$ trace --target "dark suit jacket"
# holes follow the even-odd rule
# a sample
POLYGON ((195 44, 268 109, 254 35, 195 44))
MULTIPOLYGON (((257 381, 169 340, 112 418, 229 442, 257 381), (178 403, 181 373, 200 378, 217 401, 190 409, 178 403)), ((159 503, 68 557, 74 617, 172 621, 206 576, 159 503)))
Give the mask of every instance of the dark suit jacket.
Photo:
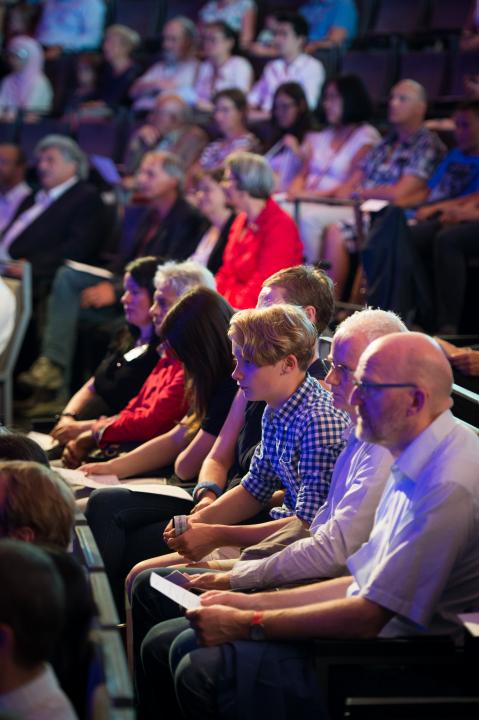
MULTIPOLYGON (((106 208, 98 191, 92 186, 83 181, 79 181, 56 200, 15 239, 10 247, 9 254, 14 259, 24 258, 31 262, 34 278, 48 281, 52 279, 58 267, 67 259, 95 264, 105 242, 106 229, 106 208)), ((34 204, 34 194, 25 199, 18 209, 15 218, 34 204)))
POLYGON ((180 196, 175 203, 166 217, 161 221, 156 232, 148 241, 146 245, 142 248, 144 240, 152 225, 156 223, 155 214, 153 210, 148 211, 140 225, 136 236, 132 255, 129 259, 138 256, 139 250, 143 256, 150 255, 156 256, 164 260, 184 261, 194 252, 201 238, 209 226, 209 222, 202 213, 180 196))

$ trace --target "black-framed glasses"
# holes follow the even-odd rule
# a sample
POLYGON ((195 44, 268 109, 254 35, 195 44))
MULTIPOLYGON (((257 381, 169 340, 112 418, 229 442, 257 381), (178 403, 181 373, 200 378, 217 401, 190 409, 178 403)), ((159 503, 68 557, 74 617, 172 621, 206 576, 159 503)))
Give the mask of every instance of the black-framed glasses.
POLYGON ((366 391, 371 390, 393 388, 405 388, 410 387, 415 388, 418 386, 413 383, 378 383, 370 382, 362 380, 354 380, 353 385, 361 391, 366 391))

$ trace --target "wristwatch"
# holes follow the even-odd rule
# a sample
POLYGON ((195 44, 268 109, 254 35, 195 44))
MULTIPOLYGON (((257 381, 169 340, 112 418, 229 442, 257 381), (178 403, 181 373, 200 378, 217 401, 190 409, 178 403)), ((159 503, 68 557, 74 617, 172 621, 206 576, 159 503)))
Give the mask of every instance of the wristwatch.
POLYGON ((249 632, 249 639, 253 641, 266 641, 265 629, 262 623, 263 619, 263 613, 255 610, 250 623, 249 632))

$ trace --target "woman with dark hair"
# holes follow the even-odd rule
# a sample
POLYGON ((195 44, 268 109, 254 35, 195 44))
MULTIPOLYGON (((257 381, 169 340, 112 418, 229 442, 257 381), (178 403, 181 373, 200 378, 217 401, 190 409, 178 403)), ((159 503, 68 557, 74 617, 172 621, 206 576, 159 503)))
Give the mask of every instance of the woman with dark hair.
POLYGON ((203 151, 199 161, 199 167, 204 170, 209 170, 223 166, 227 156, 236 150, 253 151, 258 148, 259 143, 256 137, 248 131, 246 124, 247 118, 247 99, 242 91, 234 88, 222 90, 214 96, 214 104, 213 117, 221 137, 209 143, 203 151))
POLYGON ((312 118, 302 86, 294 82, 288 82, 279 86, 274 95, 271 121, 268 125, 271 133, 267 144, 269 148, 265 156, 275 176, 275 189, 279 192, 286 191, 293 179, 301 169, 302 163, 299 154, 299 148, 307 133, 311 130, 313 125, 312 118))
POLYGON ((205 58, 200 65, 194 89, 196 96, 195 100, 197 109, 209 112, 213 110, 213 98, 216 93, 222 90, 236 88, 246 93, 250 90, 253 79, 253 70, 250 63, 244 58, 237 55, 237 33, 223 21, 216 21, 205 25, 203 32, 203 47, 205 58))
MULTIPOLYGON (((302 168, 288 190, 288 199, 293 200, 298 198, 311 199, 334 197, 341 197, 342 186, 372 147, 379 142, 380 136, 377 130, 368 122, 372 108, 370 99, 366 89, 360 78, 354 75, 346 75, 329 80, 325 86, 322 101, 327 127, 319 132, 309 132, 297 152, 302 161, 302 168)), ((315 262, 320 258, 322 235, 327 225, 349 219, 352 212, 351 208, 304 203, 300 208, 300 229, 305 249, 305 255, 308 262, 315 262)), ((291 213, 293 206, 287 207, 291 213)))
MULTIPOLYGON (((170 309, 161 326, 161 339, 184 365, 189 414, 169 432, 151 440, 125 455, 103 463, 87 464, 80 469, 93 474, 115 474, 121 478, 145 473, 174 463, 175 474, 183 480, 191 480, 196 477, 224 422, 238 387, 231 377, 233 362, 230 343, 227 333, 233 309, 219 294, 206 288, 199 287, 188 292, 170 309)), ((131 567, 138 562, 152 556, 169 552, 162 538, 162 530, 172 515, 190 512, 194 501, 131 491, 125 488, 108 488, 93 492, 88 502, 86 514, 103 559, 120 613, 123 605, 123 582, 131 567)))
POLYGON ((51 432, 52 436, 62 444, 77 437, 86 430, 90 430, 99 415, 113 415, 126 406, 130 399, 138 393, 146 378, 158 362, 157 345, 149 310, 153 302, 154 280, 159 260, 155 257, 143 257, 133 261, 126 266, 123 282, 124 292, 121 298, 127 324, 122 330, 116 340, 114 349, 109 352, 94 374, 71 398, 60 415, 59 420, 51 432))
POLYGON ((224 173, 223 167, 213 170, 199 173, 195 179, 195 191, 196 203, 199 209, 210 221, 211 225, 200 240, 196 249, 190 259, 204 265, 215 275, 222 263, 224 250, 232 224, 235 218, 235 214, 228 203, 223 185, 224 173))

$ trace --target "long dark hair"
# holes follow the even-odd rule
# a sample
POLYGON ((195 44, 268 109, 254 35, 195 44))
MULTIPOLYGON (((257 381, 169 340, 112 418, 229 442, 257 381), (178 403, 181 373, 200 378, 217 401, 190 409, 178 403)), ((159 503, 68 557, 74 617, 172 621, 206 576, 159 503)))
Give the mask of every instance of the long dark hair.
POLYGON ((372 102, 366 87, 360 77, 354 74, 350 74, 331 78, 323 85, 322 98, 328 86, 335 85, 339 94, 342 99, 343 107, 341 124, 344 125, 365 123, 371 119, 373 107, 372 102))
POLYGON ((186 394, 192 413, 189 422, 190 426, 197 426, 204 418, 211 398, 218 385, 230 375, 233 369, 231 346, 227 333, 234 310, 226 300, 216 292, 207 288, 198 287, 184 294, 180 299, 169 311, 162 322, 160 330, 160 340, 167 344, 184 366, 186 381, 186 394))
POLYGON ((313 121, 311 112, 302 86, 295 82, 287 82, 279 85, 274 94, 272 109, 272 118, 271 123, 274 129, 274 142, 276 142, 285 134, 293 134, 301 143, 307 131, 308 133, 313 128, 313 121), (291 99, 297 107, 299 112, 298 117, 291 127, 284 129, 279 127, 276 120, 274 111, 276 100, 279 95, 285 95, 291 99))

